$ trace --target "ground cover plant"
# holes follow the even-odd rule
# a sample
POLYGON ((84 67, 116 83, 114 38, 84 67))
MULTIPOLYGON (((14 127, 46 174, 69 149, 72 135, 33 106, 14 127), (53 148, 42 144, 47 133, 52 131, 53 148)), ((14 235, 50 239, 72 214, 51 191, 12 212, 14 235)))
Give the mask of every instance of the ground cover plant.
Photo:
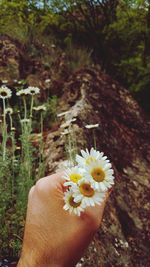
POLYGON ((18 252, 22 238, 22 233, 21 229, 24 224, 28 192, 30 188, 36 180, 43 176, 45 172, 45 164, 43 158, 43 152, 44 146, 43 137, 44 119, 48 110, 49 105, 52 99, 54 108, 54 99, 50 97, 46 104, 40 104, 37 97, 41 91, 38 87, 28 87, 17 90, 16 97, 20 105, 15 107, 9 106, 9 101, 12 96, 12 91, 5 85, 0 86, 0 99, 2 106, 2 111, 0 123, 1 142, 0 143, 0 222, 1 220, 0 227, 1 236, 0 243, 1 253, 6 254, 8 253, 14 255, 18 252), (37 140, 35 145, 34 139, 37 140), (38 118, 37 122, 34 120, 38 118), (35 134, 35 128, 37 132, 35 134))

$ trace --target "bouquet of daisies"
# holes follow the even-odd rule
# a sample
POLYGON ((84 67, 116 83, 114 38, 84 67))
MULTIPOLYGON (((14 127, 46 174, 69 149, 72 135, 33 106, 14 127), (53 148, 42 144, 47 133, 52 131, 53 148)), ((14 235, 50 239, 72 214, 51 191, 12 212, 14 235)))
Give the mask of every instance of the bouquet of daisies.
POLYGON ((104 199, 107 190, 113 186, 114 182, 114 175, 113 177, 114 172, 112 166, 110 162, 103 152, 97 151, 92 147, 90 151, 86 150, 87 151, 81 150, 81 156, 76 154, 76 159, 77 165, 73 167, 67 169, 64 174, 64 179, 67 181, 63 184, 68 188, 64 195, 64 200, 65 202, 64 209, 79 216, 84 211, 86 207, 91 206, 95 206, 95 204, 100 204, 104 199))

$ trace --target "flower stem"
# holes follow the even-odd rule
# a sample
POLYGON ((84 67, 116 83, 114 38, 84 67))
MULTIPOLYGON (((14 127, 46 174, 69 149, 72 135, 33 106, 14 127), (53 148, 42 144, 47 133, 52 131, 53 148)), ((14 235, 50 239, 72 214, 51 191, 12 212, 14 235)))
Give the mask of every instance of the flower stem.
POLYGON ((13 125, 12 124, 12 117, 10 113, 9 112, 10 125, 10 130, 11 130, 13 125))
POLYGON ((41 134, 43 137, 43 115, 41 111, 40 121, 41 127, 40 131, 41 129, 41 134))
POLYGON ((97 145, 96 144, 96 140, 95 129, 93 129, 93 139, 94 145, 94 149, 96 149, 97 145))
POLYGON ((27 106, 25 97, 23 96, 24 110, 24 119, 28 118, 27 117, 27 106))
POLYGON ((33 108, 34 98, 32 94, 31 98, 31 102, 30 111, 30 117, 32 120, 32 116, 33 108))
POLYGON ((7 135, 7 129, 6 120, 6 116, 5 109, 6 111, 5 99, 3 99, 3 161, 5 161, 6 155, 6 149, 7 135))

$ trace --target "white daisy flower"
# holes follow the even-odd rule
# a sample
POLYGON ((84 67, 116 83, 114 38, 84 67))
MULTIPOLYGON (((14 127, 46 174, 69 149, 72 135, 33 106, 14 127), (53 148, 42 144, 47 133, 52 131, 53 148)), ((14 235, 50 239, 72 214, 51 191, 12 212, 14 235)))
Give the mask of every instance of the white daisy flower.
POLYGON ((30 94, 29 90, 28 89, 27 87, 26 89, 22 89, 17 92, 16 95, 19 96, 25 96, 30 94))
POLYGON ((99 124, 89 124, 84 126, 86 127, 84 128, 90 129, 94 128, 98 128, 99 126, 99 124))
POLYGON ((57 117, 65 116, 67 114, 71 112, 69 111, 64 111, 64 112, 57 114, 57 117))
POLYGON ((15 127, 11 127, 11 131, 16 131, 16 128, 15 127))
POLYGON ((2 83, 6 84, 7 82, 8 84, 8 80, 2 80, 2 83))
POLYGON ((82 202, 84 208, 88 207, 89 206, 95 206, 95 204, 100 204, 103 200, 105 196, 105 193, 101 191, 101 192, 97 190, 93 187, 93 184, 89 181, 88 181, 84 178, 78 182, 78 184, 73 184, 72 189, 75 203, 76 202, 82 202))
POLYGON ((29 90, 29 94, 34 95, 39 94, 40 93, 40 89, 37 87, 29 86, 27 89, 29 90))
POLYGON ((75 167, 69 168, 65 171, 64 178, 64 179, 68 181, 63 184, 66 186, 71 185, 75 183, 75 184, 78 183, 79 180, 83 178, 84 172, 84 170, 83 169, 76 166, 75 167))
POLYGON ((64 193, 64 198, 65 204, 63 208, 63 209, 67 211, 68 210, 70 214, 74 214, 73 213, 76 215, 80 216, 80 213, 84 211, 84 209, 83 205, 81 201, 77 202, 75 202, 72 191, 68 191, 64 193))
POLYGON ((6 86, 4 85, 0 87, 0 98, 3 99, 10 98, 12 95, 12 91, 6 86))
POLYGON ((61 135, 64 136, 64 135, 71 134, 73 132, 71 130, 65 129, 62 133, 61 131, 61 135))
POLYGON ((46 106, 44 105, 39 105, 41 106, 33 107, 33 110, 38 111, 46 111, 46 106))
POLYGON ((76 121, 76 118, 71 118, 73 119, 68 120, 64 123, 59 126, 62 128, 64 128, 69 127, 72 122, 76 121))
POLYGON ((30 119, 25 119, 27 118, 19 120, 22 122, 20 123, 29 123, 30 121, 30 119))
POLYGON ((106 160, 105 157, 102 157, 102 158, 92 162, 88 165, 87 164, 86 169, 85 176, 87 180, 91 181, 94 188, 95 189, 101 191, 105 191, 109 188, 114 184, 114 178, 113 174, 114 174, 111 163, 106 160))
POLYGON ((11 108, 6 108, 5 110, 5 114, 12 114, 13 113, 13 109, 11 108))
POLYGON ((22 147, 18 146, 17 145, 16 150, 21 150, 21 148, 22 147))
POLYGON ((79 166, 84 167, 87 165, 100 159, 103 158, 108 162, 109 162, 106 156, 105 157, 103 152, 96 151, 94 148, 91 148, 90 153, 87 148, 86 151, 82 150, 81 151, 82 156, 78 155, 76 155, 76 160, 79 165, 79 166))
POLYGON ((50 83, 51 81, 51 79, 47 79, 46 78, 45 83, 50 83))

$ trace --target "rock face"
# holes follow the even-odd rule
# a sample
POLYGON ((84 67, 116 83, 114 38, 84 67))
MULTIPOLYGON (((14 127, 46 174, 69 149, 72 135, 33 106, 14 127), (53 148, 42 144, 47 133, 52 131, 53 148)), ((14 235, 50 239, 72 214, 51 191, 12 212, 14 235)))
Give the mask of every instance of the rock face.
POLYGON ((20 74, 19 71, 19 63, 20 55, 17 47, 15 43, 7 37, 3 36, 1 36, 0 39, 0 80, 7 80, 18 79, 20 74))
POLYGON ((55 171, 66 159, 66 154, 65 149, 68 138, 68 133, 69 130, 72 142, 79 148, 90 148, 96 143, 97 149, 104 152, 112 162, 115 173, 116 182, 106 207, 102 225, 89 248, 85 255, 76 266, 95 267, 108 267, 117 266, 128 267, 133 266, 146 267, 150 266, 149 246, 150 234, 148 216, 150 208, 149 196, 150 180, 150 171, 149 167, 150 161, 150 141, 150 124, 140 108, 136 102, 128 92, 122 88, 108 76, 97 69, 83 69, 72 76, 64 86, 64 93, 59 102, 58 113, 68 111, 65 115, 60 116, 57 128, 48 134, 46 144, 47 174, 55 171), (100 124, 98 128, 88 129, 84 126, 88 124, 96 124, 100 124), (73 118, 77 119, 74 122, 70 123, 73 118))

